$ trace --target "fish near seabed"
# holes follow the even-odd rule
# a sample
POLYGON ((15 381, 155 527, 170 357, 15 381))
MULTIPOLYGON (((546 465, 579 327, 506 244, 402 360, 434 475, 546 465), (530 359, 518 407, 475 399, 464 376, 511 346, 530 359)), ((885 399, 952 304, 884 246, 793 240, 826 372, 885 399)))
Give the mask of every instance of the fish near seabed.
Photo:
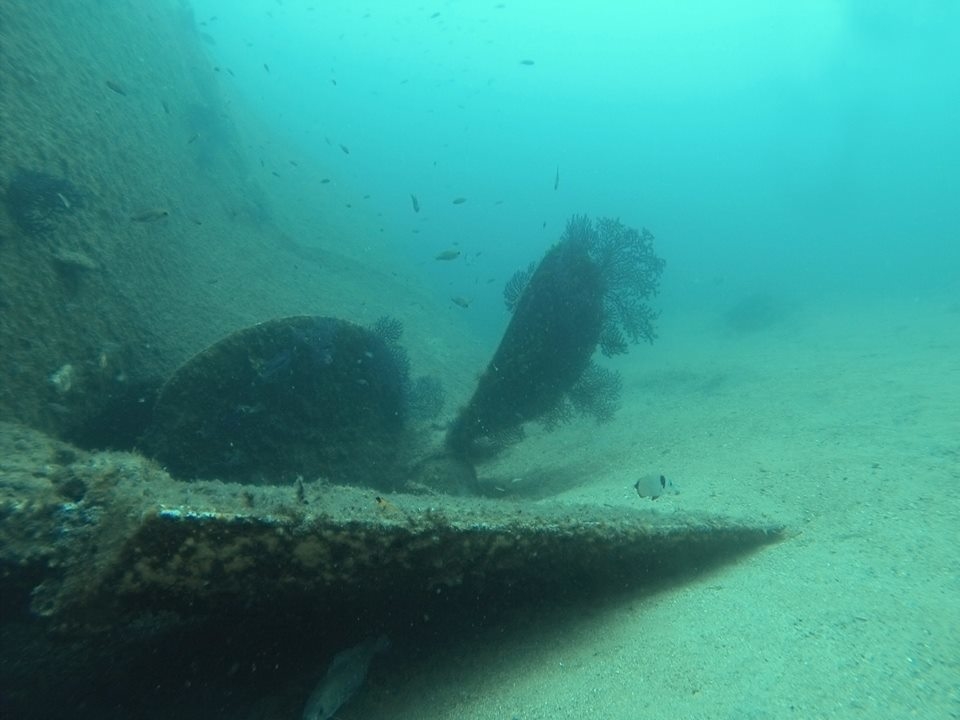
POLYGON ((111 80, 106 80, 105 82, 106 86, 114 92, 122 96, 126 96, 127 92, 123 86, 116 82, 111 80))
POLYGON ((672 482, 666 478, 664 474, 649 474, 641 477, 634 483, 634 488, 640 497, 648 498, 655 500, 664 494, 677 492, 672 482))
POLYGON ((302 720, 329 720, 340 707, 348 701, 364 682, 370 665, 374 657, 389 648, 389 639, 384 635, 366 639, 360 643, 337 654, 331 662, 323 678, 310 695, 303 711, 302 720))
POLYGON ((136 222, 147 223, 154 222, 170 215, 168 209, 157 207, 155 208, 148 208, 135 213, 130 218, 131 220, 136 222))

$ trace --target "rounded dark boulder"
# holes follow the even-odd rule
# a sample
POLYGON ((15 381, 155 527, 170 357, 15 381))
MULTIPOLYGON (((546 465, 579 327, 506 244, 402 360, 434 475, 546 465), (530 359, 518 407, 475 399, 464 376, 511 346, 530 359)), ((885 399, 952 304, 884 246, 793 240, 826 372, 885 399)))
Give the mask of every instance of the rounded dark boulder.
POLYGON ((214 478, 245 483, 290 483, 300 476, 306 479, 326 478, 330 481, 390 488, 404 424, 407 369, 401 350, 381 334, 340 319, 317 316, 300 316, 271 320, 231 334, 190 359, 161 388, 154 411, 152 424, 140 441, 141 450, 162 462, 173 475, 183 478, 214 478))

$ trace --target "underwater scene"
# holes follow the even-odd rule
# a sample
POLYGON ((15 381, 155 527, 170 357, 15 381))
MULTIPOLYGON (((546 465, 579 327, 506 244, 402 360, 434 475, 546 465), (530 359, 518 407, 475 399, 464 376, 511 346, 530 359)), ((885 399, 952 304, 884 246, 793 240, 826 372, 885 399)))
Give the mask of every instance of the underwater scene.
POLYGON ((0 711, 3 719, 456 720, 770 720, 782 718, 960 718, 960 5, 946 0, 801 2, 456 0, 3 0, 0 12, 0 711))

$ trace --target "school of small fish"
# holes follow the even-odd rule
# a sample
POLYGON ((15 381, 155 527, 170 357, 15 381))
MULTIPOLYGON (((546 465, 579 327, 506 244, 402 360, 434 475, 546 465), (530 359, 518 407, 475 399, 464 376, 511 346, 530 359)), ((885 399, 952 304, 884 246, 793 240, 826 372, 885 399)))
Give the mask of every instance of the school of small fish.
MULTIPOLYGON (((133 222, 150 223, 170 216, 169 210, 161 208, 149 208, 134 213, 129 217, 133 222)), ((125 86, 112 79, 106 79, 105 84, 108 89, 121 96, 129 95, 125 86)), ((441 261, 449 261, 458 258, 462 252, 454 249, 448 249, 436 254, 435 259, 441 261)), ((335 143, 329 137, 325 137, 326 144, 338 147, 344 155, 351 155, 350 147, 343 143, 335 143)), ((421 204, 417 194, 409 193, 413 213, 420 213, 421 204)), ((462 296, 451 297, 453 303, 463 308, 469 307, 471 300, 462 296)), ((200 133, 194 131, 187 139, 186 144, 191 145, 202 139, 200 133)), ((464 205, 467 201, 466 196, 456 196, 451 201, 453 205, 464 205)), ((529 67, 536 64, 532 58, 521 58, 518 64, 529 67)), ((207 33, 201 33, 203 40, 212 45, 216 44, 214 37, 207 33)), ((160 104, 165 114, 171 114, 171 107, 166 100, 161 100, 160 104)), ((559 166, 556 167, 553 186, 556 191, 559 186, 559 166)), ((202 21, 198 25, 205 27, 214 22, 218 17, 212 15, 208 20, 202 21)), ((271 73, 271 67, 266 61, 261 66, 266 73, 271 73)), ((296 169, 301 165, 295 160, 289 159, 288 164, 296 169)), ((270 171, 275 178, 283 178, 276 169, 270 171)), ((330 184, 330 178, 321 178, 320 184, 330 184)), ((330 78, 330 84, 335 87, 338 85, 336 78, 330 78)), ((440 12, 434 12, 429 19, 435 19, 440 16, 440 12)), ((214 72, 220 72, 220 66, 213 66, 214 72)), ((259 163, 266 169, 266 164, 262 158, 259 163)), ((225 68, 232 77, 234 72, 229 68, 225 68)), ((494 204, 499 205, 503 201, 497 200, 494 204)), ((194 222, 199 225, 201 221, 195 219, 194 222)), ((494 7, 503 8, 503 3, 494 7)), ((351 208, 352 203, 345 206, 351 208)), ((370 196, 364 196, 365 200, 370 196)), ((415 229, 414 233, 420 232, 415 229)))

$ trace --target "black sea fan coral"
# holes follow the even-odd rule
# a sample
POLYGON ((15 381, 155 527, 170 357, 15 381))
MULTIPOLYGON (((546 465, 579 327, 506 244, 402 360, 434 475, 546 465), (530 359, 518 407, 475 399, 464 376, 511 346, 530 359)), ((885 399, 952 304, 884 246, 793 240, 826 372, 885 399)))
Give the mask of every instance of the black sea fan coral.
POLYGON ((504 298, 506 306, 509 312, 513 312, 516 306, 536 268, 536 262, 531 262, 526 269, 517 270, 506 284, 504 290, 504 298))
POLYGON ((432 376, 420 376, 412 384, 409 394, 409 402, 410 414, 413 419, 425 421, 434 420, 442 411, 445 400, 445 391, 440 380, 432 376))
POLYGON ((483 449, 497 451, 501 438, 518 436, 524 423, 549 416, 587 367, 601 335, 603 315, 602 299, 604 286, 599 270, 589 257, 587 245, 577 238, 564 236, 542 259, 526 282, 514 308, 510 323, 492 360, 480 378, 474 395, 447 431, 446 446, 453 454, 464 457, 483 449))
POLYGON ((381 316, 370 328, 373 334, 382 340, 386 348, 388 357, 380 358, 374 357, 370 358, 371 362, 387 363, 395 368, 394 373, 400 385, 397 389, 404 399, 404 416, 409 405, 412 390, 410 378, 411 365, 407 351, 400 343, 403 332, 403 325, 401 321, 389 316, 381 316))
POLYGON ((606 422, 611 420, 619 407, 622 381, 618 373, 610 369, 591 363, 583 373, 577 382, 568 392, 568 398, 574 409, 582 415, 591 415, 599 422, 606 422))
POLYGON ((513 275, 505 290, 505 299, 513 317, 490 364, 480 378, 475 393, 447 431, 446 448, 460 458, 478 457, 503 447, 502 437, 522 437, 523 423, 537 421, 551 427, 571 419, 574 414, 591 415, 600 421, 610 420, 618 406, 621 387, 619 375, 591 361, 597 349, 607 356, 626 352, 629 343, 655 339, 654 321, 657 313, 645 302, 656 294, 665 262, 653 252, 653 234, 626 227, 617 220, 602 218, 595 223, 585 216, 572 216, 559 241, 538 263, 513 275))
POLYGON ((645 228, 640 231, 624 225, 617 219, 599 218, 593 226, 586 217, 575 217, 567 227, 585 235, 591 259, 599 268, 604 284, 604 323, 601 339, 601 350, 607 356, 626 352, 626 341, 637 343, 641 340, 652 342, 656 336, 654 325, 657 313, 645 302, 657 294, 665 261, 656 255, 653 248, 654 236, 645 228))
POLYGON ((440 413, 446 400, 442 382, 431 376, 419 376, 414 381, 411 377, 411 365, 408 353, 400 343, 403 332, 403 326, 401 321, 390 316, 382 316, 371 325, 370 330, 383 341, 389 356, 388 360, 396 367, 396 375, 401 385, 400 389, 404 399, 402 415, 421 422, 435 419, 440 413))
POLYGON ((403 326, 401 321, 390 316, 382 316, 371 326, 371 330, 387 342, 398 342, 403 333, 403 326))
POLYGON ((32 236, 41 235, 51 231, 56 223, 57 216, 80 204, 80 195, 74 186, 66 180, 40 172, 18 169, 5 191, 5 200, 11 219, 25 233, 32 236))

